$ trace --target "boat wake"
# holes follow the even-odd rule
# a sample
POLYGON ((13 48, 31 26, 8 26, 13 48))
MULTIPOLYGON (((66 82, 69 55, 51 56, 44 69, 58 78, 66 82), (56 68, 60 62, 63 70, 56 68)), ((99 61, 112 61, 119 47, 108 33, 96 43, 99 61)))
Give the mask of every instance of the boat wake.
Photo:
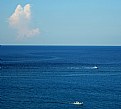
POLYGON ((100 69, 96 66, 92 66, 94 67, 85 67, 85 69, 100 69))
POLYGON ((96 66, 77 66, 79 67, 75 66, 77 67, 67 67, 67 69, 75 70, 79 70, 88 69, 100 69, 96 66))
POLYGON ((53 103, 64 104, 68 104, 79 105, 83 105, 83 102, 75 101, 77 102, 71 102, 73 103, 69 102, 44 102, 47 103, 53 103))

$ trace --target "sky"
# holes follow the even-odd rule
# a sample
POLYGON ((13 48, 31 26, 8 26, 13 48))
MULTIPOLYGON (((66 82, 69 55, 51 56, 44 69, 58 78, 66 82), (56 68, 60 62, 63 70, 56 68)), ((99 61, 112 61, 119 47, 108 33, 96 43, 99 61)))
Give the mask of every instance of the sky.
POLYGON ((9 45, 85 45, 108 46, 121 46, 121 0, 0 0, 0 44, 9 45))

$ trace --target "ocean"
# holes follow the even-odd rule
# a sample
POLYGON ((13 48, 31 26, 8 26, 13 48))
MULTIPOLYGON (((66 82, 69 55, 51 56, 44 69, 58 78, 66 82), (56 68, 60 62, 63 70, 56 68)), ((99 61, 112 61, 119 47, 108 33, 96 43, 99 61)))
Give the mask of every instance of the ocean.
POLYGON ((0 109, 121 109, 121 46, 0 46, 0 109), (77 101, 83 102, 83 105, 72 104, 77 101))

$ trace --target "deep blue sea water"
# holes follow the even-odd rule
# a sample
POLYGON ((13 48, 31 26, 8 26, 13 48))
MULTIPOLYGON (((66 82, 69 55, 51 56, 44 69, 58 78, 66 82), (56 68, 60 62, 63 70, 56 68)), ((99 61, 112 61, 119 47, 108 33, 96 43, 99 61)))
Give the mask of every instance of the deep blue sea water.
POLYGON ((0 49, 0 109, 121 109, 121 46, 115 46, 117 47, 109 46, 52 46, 1 46, 0 49), (84 105, 82 106, 70 104, 76 101, 84 102, 84 105), (98 69, 95 69, 94 66, 98 66, 98 69))

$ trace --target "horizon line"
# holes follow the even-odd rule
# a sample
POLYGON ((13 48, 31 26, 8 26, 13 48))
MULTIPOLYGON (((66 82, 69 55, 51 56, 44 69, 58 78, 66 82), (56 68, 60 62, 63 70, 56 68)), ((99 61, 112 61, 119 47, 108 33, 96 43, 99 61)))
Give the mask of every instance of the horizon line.
POLYGON ((0 46, 121 46, 121 45, 78 45, 64 44, 0 44, 0 46))

